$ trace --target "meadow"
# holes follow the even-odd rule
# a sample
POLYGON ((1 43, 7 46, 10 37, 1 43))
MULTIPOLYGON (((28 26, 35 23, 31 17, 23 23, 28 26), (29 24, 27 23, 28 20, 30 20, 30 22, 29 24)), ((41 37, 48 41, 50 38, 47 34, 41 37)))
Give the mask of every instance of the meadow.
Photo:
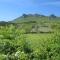
MULTIPOLYGON (((60 21, 59 20, 55 21, 57 20, 43 20, 42 18, 42 21, 36 21, 34 20, 35 18, 34 19, 30 18, 34 21, 31 21, 31 20, 27 22, 16 23, 12 24, 14 23, 8 24, 0 25, 0 60, 60 60, 60 21)), ((25 19, 28 20, 28 18, 25 19)))

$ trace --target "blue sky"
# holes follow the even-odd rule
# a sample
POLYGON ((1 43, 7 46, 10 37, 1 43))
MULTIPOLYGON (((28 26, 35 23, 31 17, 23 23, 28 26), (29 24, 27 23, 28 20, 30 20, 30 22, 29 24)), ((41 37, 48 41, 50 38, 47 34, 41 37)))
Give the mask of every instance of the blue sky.
POLYGON ((32 13, 32 14, 37 13, 47 15, 54 14, 58 16, 60 16, 60 0, 0 0, 0 21, 9 21, 14 19, 20 16, 24 13, 29 13, 27 14, 32 13))

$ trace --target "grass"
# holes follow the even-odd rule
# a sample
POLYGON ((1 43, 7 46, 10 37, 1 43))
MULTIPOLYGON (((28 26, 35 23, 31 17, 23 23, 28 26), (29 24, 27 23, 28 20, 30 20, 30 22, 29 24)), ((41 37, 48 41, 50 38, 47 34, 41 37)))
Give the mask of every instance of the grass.
MULTIPOLYGON (((26 39, 30 44, 31 42, 31 46, 36 48, 40 48, 41 43, 42 44, 46 45, 45 44, 52 42, 48 39, 51 39, 53 36, 53 34, 27 34, 26 37, 27 35, 26 39)), ((53 41, 53 40, 52 39, 52 41, 53 41)))

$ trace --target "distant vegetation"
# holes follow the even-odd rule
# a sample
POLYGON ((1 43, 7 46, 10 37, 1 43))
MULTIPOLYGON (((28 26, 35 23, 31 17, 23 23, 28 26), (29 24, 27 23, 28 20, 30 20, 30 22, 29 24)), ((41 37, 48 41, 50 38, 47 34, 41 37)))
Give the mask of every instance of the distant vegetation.
POLYGON ((0 60, 60 60, 60 17, 58 17, 52 14, 53 15, 47 16, 37 14, 31 15, 33 14, 23 14, 22 16, 12 21, 8 22, 3 22, 5 21, 0 22, 0 60))

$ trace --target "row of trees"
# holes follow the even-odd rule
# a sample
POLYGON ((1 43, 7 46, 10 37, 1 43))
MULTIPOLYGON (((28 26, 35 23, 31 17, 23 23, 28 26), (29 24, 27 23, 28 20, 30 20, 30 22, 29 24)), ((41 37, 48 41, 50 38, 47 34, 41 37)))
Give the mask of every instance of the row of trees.
MULTIPOLYGON (((23 18, 30 16, 42 17, 45 17, 45 15, 35 14, 23 14, 22 17, 25 17, 23 18)), ((58 16, 56 16, 53 14, 52 14, 48 17, 56 18, 58 16)))

